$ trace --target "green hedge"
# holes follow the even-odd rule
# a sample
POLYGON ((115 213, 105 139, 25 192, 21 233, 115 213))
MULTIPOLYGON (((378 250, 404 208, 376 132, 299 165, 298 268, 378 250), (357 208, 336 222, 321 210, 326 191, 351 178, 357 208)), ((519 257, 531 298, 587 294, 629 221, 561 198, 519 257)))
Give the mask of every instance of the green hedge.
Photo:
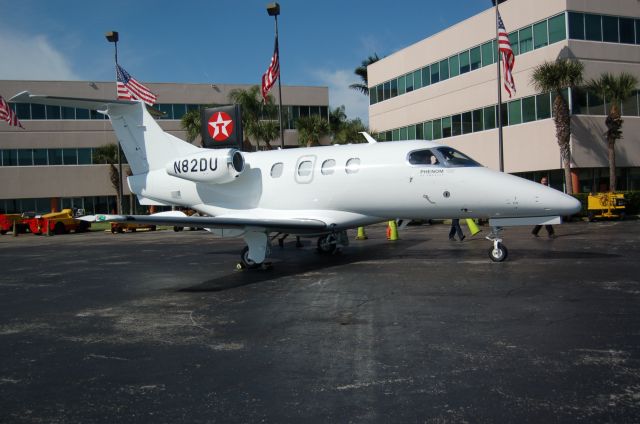
MULTIPOLYGON (((623 192, 626 202, 625 215, 637 215, 640 211, 640 191, 625 191, 623 192)), ((577 193, 572 195, 582 203, 582 210, 579 215, 586 216, 587 214, 587 203, 588 193, 577 193)))

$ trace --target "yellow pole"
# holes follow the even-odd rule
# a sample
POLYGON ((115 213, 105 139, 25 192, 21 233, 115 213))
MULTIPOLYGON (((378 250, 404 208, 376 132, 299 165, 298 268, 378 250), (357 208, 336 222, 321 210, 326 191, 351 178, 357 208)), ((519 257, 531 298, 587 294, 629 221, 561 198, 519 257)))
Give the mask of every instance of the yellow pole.
POLYGON ((480 232, 481 231, 473 219, 468 218, 466 221, 468 227, 470 231, 472 236, 473 236, 480 232))

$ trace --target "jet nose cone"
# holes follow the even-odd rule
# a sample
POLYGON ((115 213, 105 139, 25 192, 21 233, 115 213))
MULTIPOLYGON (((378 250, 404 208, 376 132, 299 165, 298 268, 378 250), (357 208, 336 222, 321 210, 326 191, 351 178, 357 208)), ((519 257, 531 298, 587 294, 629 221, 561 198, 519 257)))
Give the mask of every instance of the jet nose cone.
POLYGON ((554 208, 558 210, 558 214, 562 216, 571 215, 578 213, 582 208, 581 202, 572 196, 562 193, 558 193, 555 203, 554 208))

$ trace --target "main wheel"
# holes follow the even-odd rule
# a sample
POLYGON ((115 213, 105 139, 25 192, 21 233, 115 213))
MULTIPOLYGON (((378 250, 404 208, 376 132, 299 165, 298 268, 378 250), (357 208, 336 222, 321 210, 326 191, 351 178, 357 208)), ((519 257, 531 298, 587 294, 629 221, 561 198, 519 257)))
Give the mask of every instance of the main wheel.
POLYGON ((329 234, 324 236, 319 237, 317 244, 317 249, 319 253, 325 254, 329 254, 334 253, 337 248, 337 239, 333 234, 329 234))
POLYGON ((493 262, 500 262, 504 261, 507 257, 508 255, 508 251, 506 247, 501 243, 497 243, 497 245, 496 246, 491 248, 489 252, 489 256, 493 262))
POLYGON ((258 263, 250 259, 248 256, 249 249, 248 246, 245 246, 242 251, 241 254, 241 260, 242 266, 248 269, 255 269, 260 267, 262 263, 258 263))

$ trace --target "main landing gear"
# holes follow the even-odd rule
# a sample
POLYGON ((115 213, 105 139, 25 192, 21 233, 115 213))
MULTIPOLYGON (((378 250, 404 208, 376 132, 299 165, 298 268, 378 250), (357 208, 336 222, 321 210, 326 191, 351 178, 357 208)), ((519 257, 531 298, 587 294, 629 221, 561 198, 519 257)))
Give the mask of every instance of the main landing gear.
POLYGON ((505 260, 508 255, 508 251, 506 247, 502 243, 502 238, 500 238, 499 234, 503 229, 500 227, 492 227, 492 232, 485 238, 493 243, 493 247, 489 251, 489 256, 493 262, 501 262, 505 260))
POLYGON ((332 254, 339 253, 342 247, 348 246, 348 237, 346 231, 341 231, 339 232, 331 233, 326 235, 320 236, 317 243, 317 249, 318 253, 323 254, 332 254))

